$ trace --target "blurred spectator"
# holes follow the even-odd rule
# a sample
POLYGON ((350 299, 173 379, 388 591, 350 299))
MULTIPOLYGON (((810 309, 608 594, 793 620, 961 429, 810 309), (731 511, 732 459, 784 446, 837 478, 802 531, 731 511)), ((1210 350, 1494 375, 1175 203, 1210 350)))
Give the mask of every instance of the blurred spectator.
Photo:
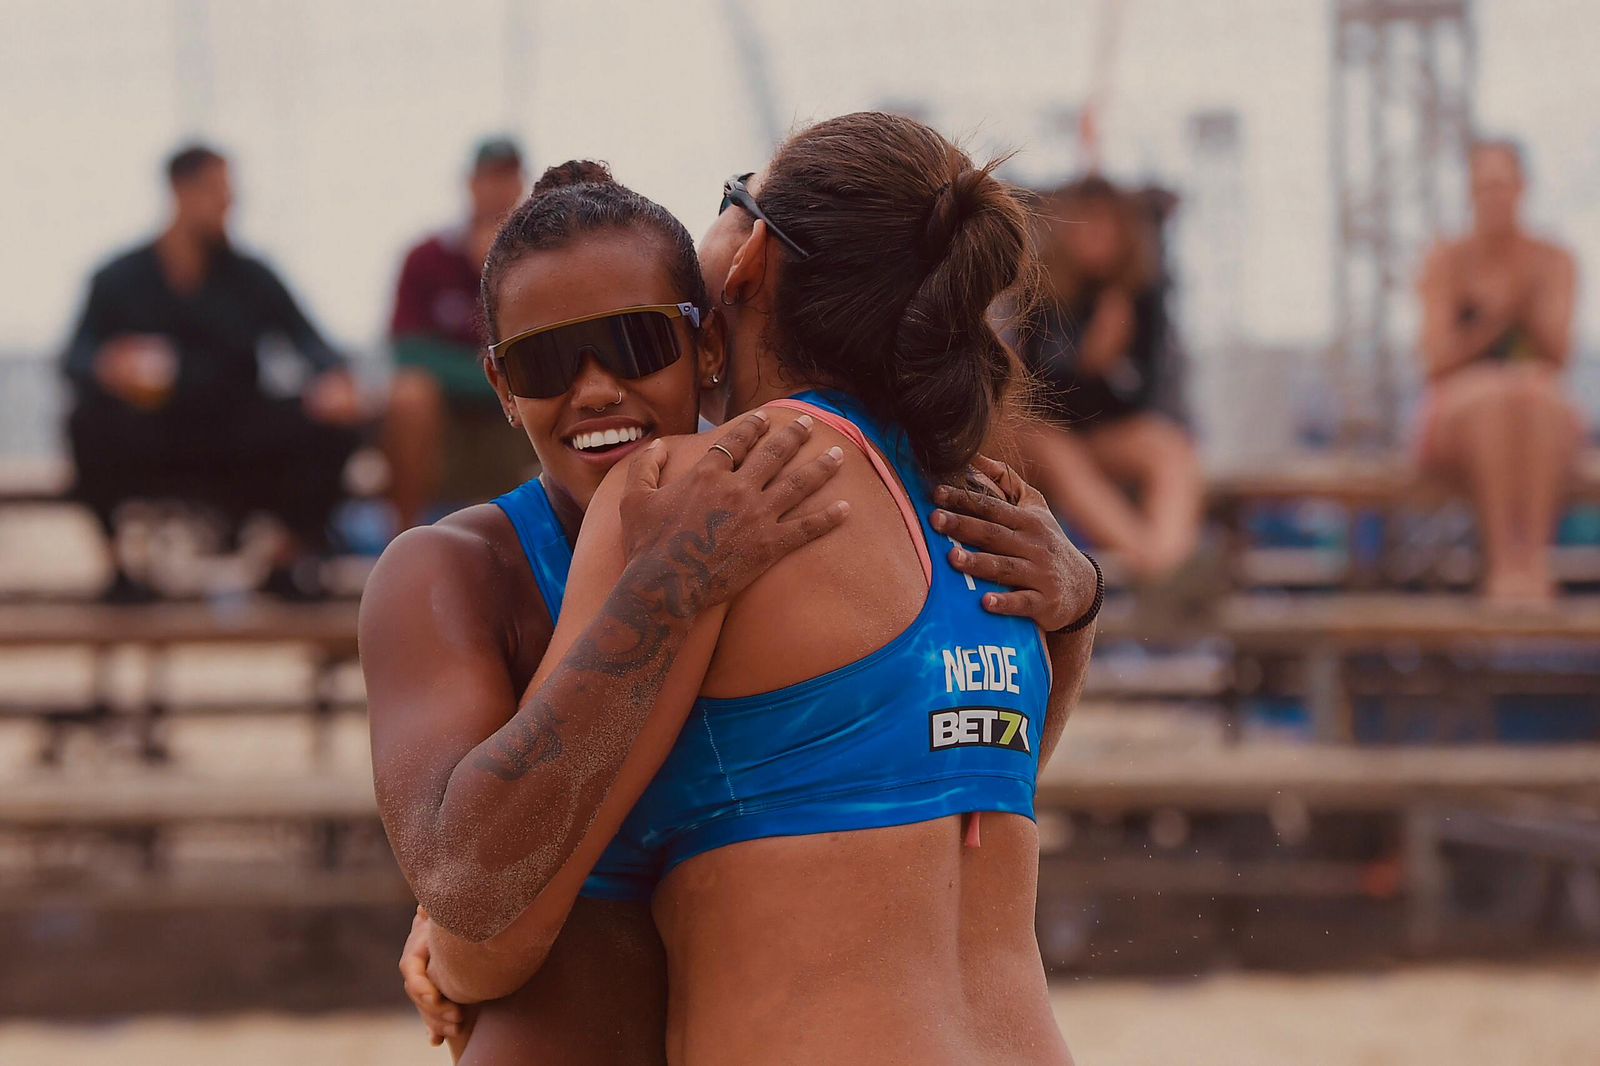
POLYGON ((1069 184, 1044 197, 1040 212, 1041 260, 1045 269, 1043 301, 1019 332, 1018 349, 1042 385, 1041 405, 1050 422, 1032 429, 1024 444, 1030 478, 1071 526, 1118 555, 1136 579, 1149 582, 1170 575, 1194 553, 1199 533, 1203 486, 1197 455, 1183 418, 1180 353, 1168 317, 1156 215, 1171 208, 1171 199, 1127 195, 1103 179, 1092 176, 1069 184))
MULTIPOLYGON (((228 160, 198 144, 175 153, 166 167, 172 194, 172 221, 157 238, 114 259, 93 276, 85 307, 63 362, 75 398, 68 425, 77 478, 75 494, 94 510, 115 546, 114 513, 125 500, 172 497, 214 506, 236 523, 255 511, 274 514, 288 530, 264 589, 291 597, 317 596, 316 552, 325 546, 328 519, 341 494, 343 465, 356 445, 362 413, 355 381, 268 266, 232 247, 227 230, 232 198, 228 160), (300 396, 268 397, 259 384, 258 348, 270 337, 286 340, 314 372, 300 396)), ((147 599, 152 593, 119 566, 108 599, 147 599)))
POLYGON ((471 216, 460 226, 431 236, 408 252, 401 271, 390 335, 397 367, 383 443, 391 471, 391 497, 401 529, 426 521, 426 512, 444 496, 451 502, 469 502, 500 494, 525 479, 529 459, 520 433, 504 424, 504 415, 482 369, 483 346, 479 321, 479 288, 482 264, 501 221, 526 193, 526 179, 519 148, 506 138, 492 138, 477 146, 468 180, 471 216))
POLYGON ((1562 375, 1570 357, 1575 285, 1574 259, 1564 248, 1526 233, 1519 218, 1526 177, 1520 148, 1511 141, 1477 143, 1469 159, 1474 228, 1462 238, 1437 245, 1428 256, 1420 283, 1423 314, 1421 349, 1427 384, 1420 424, 1420 458, 1424 469, 1461 481, 1475 499, 1485 557, 1484 593, 1497 600, 1547 602, 1554 592, 1548 552, 1566 483, 1583 439, 1582 419, 1566 395, 1562 375))

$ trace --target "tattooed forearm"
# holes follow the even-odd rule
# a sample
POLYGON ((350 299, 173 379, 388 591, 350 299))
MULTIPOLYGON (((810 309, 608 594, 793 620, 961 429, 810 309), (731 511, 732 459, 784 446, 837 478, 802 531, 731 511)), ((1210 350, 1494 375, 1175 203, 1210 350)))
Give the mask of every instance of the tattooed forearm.
POLYGON ((708 563, 717 553, 719 545, 718 532, 733 515, 725 511, 713 511, 707 517, 703 533, 687 530, 674 534, 665 545, 663 559, 630 587, 619 583, 618 593, 627 592, 631 601, 632 612, 619 605, 619 614, 626 612, 631 620, 641 620, 649 616, 659 623, 663 617, 681 620, 692 618, 708 601, 708 597, 719 590, 717 577, 708 563))
POLYGON ((475 890, 447 900, 424 901, 442 926, 472 940, 492 935, 522 911, 570 858, 589 829, 660 694, 675 657, 696 616, 713 599, 718 555, 734 549, 719 535, 731 515, 714 510, 699 530, 678 532, 629 564, 601 611, 547 679, 526 698, 516 715, 453 773, 433 836, 456 857, 468 849, 450 838, 466 832, 475 840, 471 850, 484 866, 470 875, 475 890))
POLYGON ((529 708, 536 712, 516 718, 487 742, 487 746, 477 757, 478 766, 504 781, 516 781, 536 766, 562 755, 564 747, 557 728, 562 723, 552 707, 529 708))

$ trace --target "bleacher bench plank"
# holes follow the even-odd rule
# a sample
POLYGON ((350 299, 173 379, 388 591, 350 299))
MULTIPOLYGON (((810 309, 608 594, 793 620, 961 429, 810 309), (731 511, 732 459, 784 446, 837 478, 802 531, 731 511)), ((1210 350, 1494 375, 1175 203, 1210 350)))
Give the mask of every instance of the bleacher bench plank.
POLYGON ((1088 860, 1044 853, 1040 860, 1041 886, 1057 886, 1074 894, 1091 893, 1182 895, 1212 898, 1245 897, 1345 898, 1368 894, 1370 882, 1367 867, 1360 863, 1300 858, 1292 860, 1225 861, 1198 857, 1166 858, 1151 856, 1132 858, 1100 855, 1088 860))
POLYGON ((26 881, 5 885, 0 894, 0 913, 31 911, 42 906, 55 910, 79 908, 128 912, 215 906, 270 906, 300 908, 399 905, 415 902, 399 870, 330 871, 301 868, 277 870, 221 870, 209 868, 164 871, 156 875, 120 880, 99 879, 77 883, 26 881))
MULTIPOLYGON (((1600 792, 1600 745, 1509 747, 1496 745, 1391 749, 1265 745, 1180 754, 1105 756, 1076 761, 1065 751, 1051 762, 1040 779, 1040 807, 1150 806, 1183 805, 1221 809, 1253 808, 1280 796, 1313 806, 1374 807, 1495 792, 1600 792)), ((112 827, 207 821, 363 820, 378 814, 370 778, 344 774, 229 778, 170 772, 142 772, 87 781, 74 775, 42 774, 10 782, 0 797, 0 826, 31 828, 74 825, 112 827)))
MULTIPOLYGON (((1600 636, 1600 597, 1567 597, 1546 610, 1511 612, 1464 595, 1366 594, 1293 596, 1248 594, 1224 599, 1211 623, 1197 626, 1197 633, 1210 632, 1253 645, 1299 641, 1314 637, 1353 646, 1399 639, 1446 644, 1463 640, 1514 637, 1557 639, 1594 639, 1600 636)), ((234 608, 218 608, 202 603, 176 603, 126 607, 82 604, 0 604, 0 646, 301 642, 355 649, 358 605, 351 601, 298 606, 252 601, 234 608)), ((1113 603, 1103 613, 1100 632, 1109 636, 1138 636, 1138 621, 1127 604, 1113 603)))
POLYGON ((1543 609, 1515 611, 1466 595, 1400 594, 1278 595, 1239 595, 1222 601, 1216 617, 1220 632, 1240 646, 1291 649, 1310 641, 1354 651, 1394 641, 1401 641, 1443 649, 1465 642, 1501 639, 1600 640, 1600 597, 1566 597, 1543 609))
POLYGON ((1600 596, 1563 596, 1546 609, 1510 610, 1468 594, 1308 592, 1304 593, 1238 593, 1220 599, 1210 616, 1179 624, 1167 623, 1154 635, 1127 599, 1108 602, 1099 620, 1096 634, 1103 639, 1187 638, 1222 637, 1247 650, 1305 650, 1313 644, 1352 650, 1372 649, 1398 640, 1440 649, 1468 642, 1499 639, 1600 640, 1600 596))
POLYGON ((305 605, 252 601, 220 607, 205 603, 164 603, 134 606, 114 606, 95 604, 0 604, 0 647, 143 644, 300 642, 349 651, 355 650, 358 606, 355 602, 334 602, 305 605))
POLYGON ((78 827, 116 828, 199 822, 358 821, 377 818, 377 807, 370 778, 328 774, 298 776, 223 778, 164 771, 102 777, 89 782, 75 775, 44 774, 8 783, 0 797, 0 827, 27 829, 78 827))
MULTIPOLYGON (((1041 808, 1084 809, 1143 809, 1165 806, 1224 811, 1260 809, 1280 799, 1316 808, 1352 810, 1394 809, 1421 802, 1467 798, 1502 792, 1591 792, 1600 798, 1600 744, 1539 747, 1475 746, 1383 749, 1309 745, 1222 748, 1209 752, 1154 756, 1104 757, 1078 762, 1064 752, 1049 763, 1041 778, 1037 802, 1041 808)), ((1070 725, 1063 743, 1071 747, 1070 725)))
MULTIPOLYGON (((1334 454, 1307 454, 1280 459, 1270 467, 1244 468, 1212 472, 1207 480, 1209 496, 1219 503, 1258 501, 1288 501, 1300 499, 1325 499, 1351 506, 1379 506, 1394 503, 1415 492, 1437 493, 1447 487, 1421 477, 1414 464, 1403 458, 1358 456, 1334 454)), ((1569 489, 1572 499, 1584 502, 1600 502, 1600 450, 1590 449, 1583 454, 1569 489)))

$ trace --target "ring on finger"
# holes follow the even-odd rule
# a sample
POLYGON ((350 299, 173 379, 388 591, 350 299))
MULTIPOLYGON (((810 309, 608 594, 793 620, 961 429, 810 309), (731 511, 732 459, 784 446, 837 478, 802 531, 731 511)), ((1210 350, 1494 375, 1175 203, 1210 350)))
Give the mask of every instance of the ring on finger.
POLYGON ((720 451, 729 458, 731 467, 737 467, 737 460, 733 453, 725 446, 720 443, 714 443, 710 449, 720 451))

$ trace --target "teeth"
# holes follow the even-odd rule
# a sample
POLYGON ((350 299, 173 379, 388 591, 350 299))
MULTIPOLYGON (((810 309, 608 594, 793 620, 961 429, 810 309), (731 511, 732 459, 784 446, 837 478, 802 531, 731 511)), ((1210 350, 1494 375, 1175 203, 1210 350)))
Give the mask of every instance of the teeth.
POLYGON ((628 443, 641 439, 644 434, 642 427, 633 426, 620 429, 612 429, 577 434, 570 438, 570 445, 579 450, 589 450, 602 447, 628 443))

